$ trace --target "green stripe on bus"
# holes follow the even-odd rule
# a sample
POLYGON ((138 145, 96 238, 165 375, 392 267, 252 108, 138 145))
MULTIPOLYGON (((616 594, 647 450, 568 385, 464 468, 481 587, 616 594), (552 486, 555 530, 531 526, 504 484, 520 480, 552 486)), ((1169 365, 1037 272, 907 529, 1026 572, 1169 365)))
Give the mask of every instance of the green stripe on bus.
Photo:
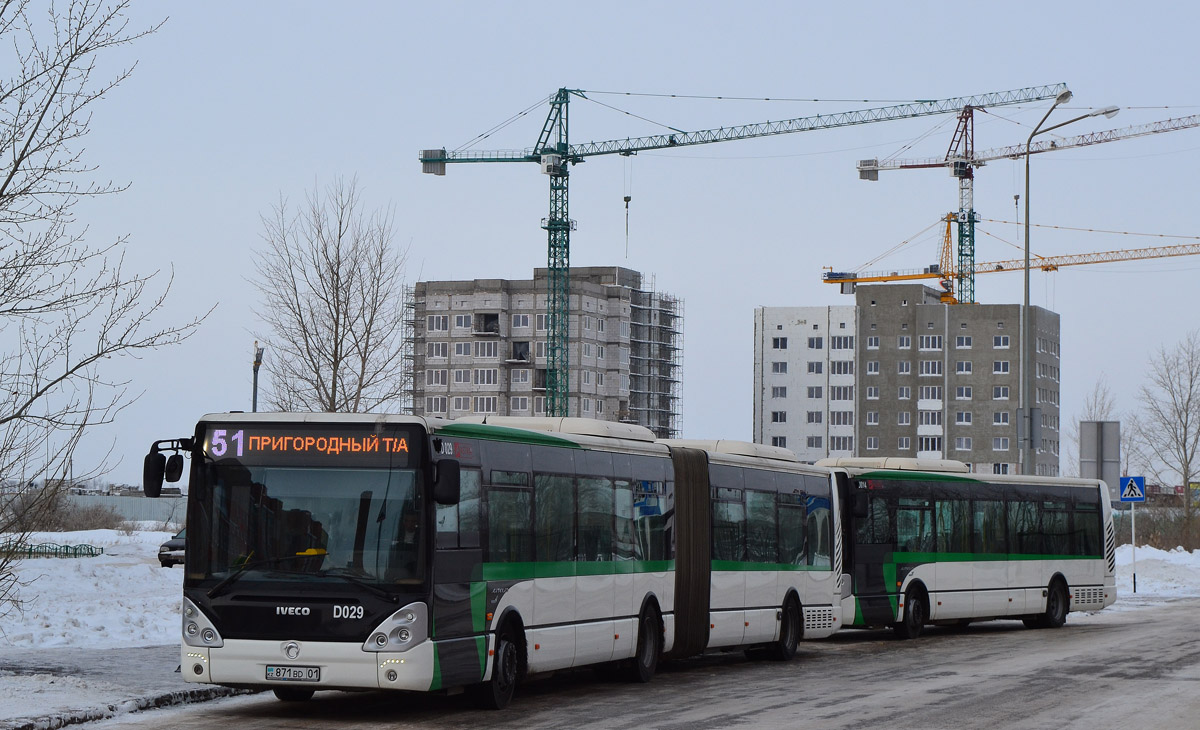
POLYGON ((437 647, 435 644, 433 652, 433 673, 429 690, 431 691, 441 689, 442 685, 442 679, 440 665, 440 660, 438 654, 437 647))
POLYGON ((436 430, 435 436, 465 437, 489 440, 570 448, 582 448, 578 443, 542 432, 483 424, 453 423, 436 430))
POLYGON ((598 561, 576 562, 572 561, 542 562, 483 563, 482 568, 482 576, 484 580, 527 580, 537 578, 589 576, 662 572, 674 570, 674 560, 645 561, 631 560, 598 561))
POLYGON ((486 611, 486 583, 481 581, 470 583, 470 599, 472 624, 473 630, 477 633, 481 633, 487 629, 486 611))
POLYGON ((783 572, 806 571, 816 571, 831 572, 831 568, 827 566, 807 565, 798 565, 786 563, 749 562, 743 561, 712 560, 710 568, 714 571, 742 572, 749 571, 772 571, 783 572))
POLYGON ((1103 560, 1103 555, 1055 555, 1051 554, 961 553, 926 552, 910 552, 898 551, 890 554, 889 561, 900 563, 973 562, 995 562, 1049 560, 1103 560))

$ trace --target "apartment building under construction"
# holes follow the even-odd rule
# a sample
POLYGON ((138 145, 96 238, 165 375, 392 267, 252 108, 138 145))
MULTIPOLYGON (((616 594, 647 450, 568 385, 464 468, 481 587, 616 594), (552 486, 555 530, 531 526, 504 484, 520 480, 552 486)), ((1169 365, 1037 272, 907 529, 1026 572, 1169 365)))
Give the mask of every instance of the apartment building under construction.
MULTIPOLYGON (((410 395, 414 414, 454 418, 470 414, 545 416, 547 352, 547 270, 539 267, 531 280, 482 279, 417 283, 409 290, 406 305, 412 334, 410 395)), ((683 303, 676 297, 656 290, 652 281, 647 286, 641 273, 620 267, 583 267, 570 269, 569 368, 568 415, 634 423, 646 426, 662 438, 678 437, 681 429, 681 379, 683 344, 683 303)))

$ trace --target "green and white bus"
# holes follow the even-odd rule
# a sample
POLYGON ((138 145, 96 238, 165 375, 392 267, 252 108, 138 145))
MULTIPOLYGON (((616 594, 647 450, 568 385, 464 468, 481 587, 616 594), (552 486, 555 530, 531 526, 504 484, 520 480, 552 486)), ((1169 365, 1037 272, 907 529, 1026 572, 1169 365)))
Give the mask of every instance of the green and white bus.
POLYGON ((833 470, 844 505, 845 572, 852 576, 852 594, 842 605, 847 627, 891 626, 902 638, 916 638, 927 624, 960 625, 988 619, 1021 619, 1029 627, 1060 627, 1071 610, 1095 611, 1115 602, 1115 539, 1108 488, 1099 480, 974 474, 961 462, 906 459, 836 458, 817 462, 833 470))
POLYGON ((145 492, 157 497, 164 479, 177 480, 190 456, 181 667, 187 681, 272 690, 281 700, 304 700, 320 689, 470 690, 485 706, 504 707, 525 675, 590 665, 611 665, 638 682, 650 680, 661 656, 686 657, 713 649, 742 649, 780 659, 792 657, 798 640, 827 636, 840 627, 845 582, 839 570, 841 518, 829 470, 803 465, 787 450, 734 442, 659 442, 643 427, 585 419, 507 418, 445 420, 391 415, 222 413, 203 416, 191 437, 156 442, 145 460, 145 492))

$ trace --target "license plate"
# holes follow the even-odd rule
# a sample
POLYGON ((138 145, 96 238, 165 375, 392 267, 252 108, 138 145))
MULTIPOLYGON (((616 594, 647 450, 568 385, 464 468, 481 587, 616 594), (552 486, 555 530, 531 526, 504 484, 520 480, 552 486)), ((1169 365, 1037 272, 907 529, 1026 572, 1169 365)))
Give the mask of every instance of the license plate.
POLYGON ((267 665, 265 676, 266 680, 305 682, 320 682, 320 667, 304 666, 281 666, 267 665))

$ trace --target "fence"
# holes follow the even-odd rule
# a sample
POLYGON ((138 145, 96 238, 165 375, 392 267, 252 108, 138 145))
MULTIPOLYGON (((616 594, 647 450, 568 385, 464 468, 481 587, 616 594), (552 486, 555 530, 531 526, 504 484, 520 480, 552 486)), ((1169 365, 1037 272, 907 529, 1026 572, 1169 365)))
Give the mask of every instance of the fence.
POLYGON ((26 544, 20 544, 10 541, 0 544, 0 554, 17 559, 24 559, 54 557, 74 558, 83 557, 93 557, 103 554, 105 548, 88 545, 70 545, 40 544, 36 545, 26 544))
POLYGON ((186 498, 178 496, 165 496, 154 499, 136 496, 67 495, 65 496, 72 504, 79 507, 89 507, 100 506, 113 509, 126 521, 144 521, 181 524, 186 521, 186 498))

